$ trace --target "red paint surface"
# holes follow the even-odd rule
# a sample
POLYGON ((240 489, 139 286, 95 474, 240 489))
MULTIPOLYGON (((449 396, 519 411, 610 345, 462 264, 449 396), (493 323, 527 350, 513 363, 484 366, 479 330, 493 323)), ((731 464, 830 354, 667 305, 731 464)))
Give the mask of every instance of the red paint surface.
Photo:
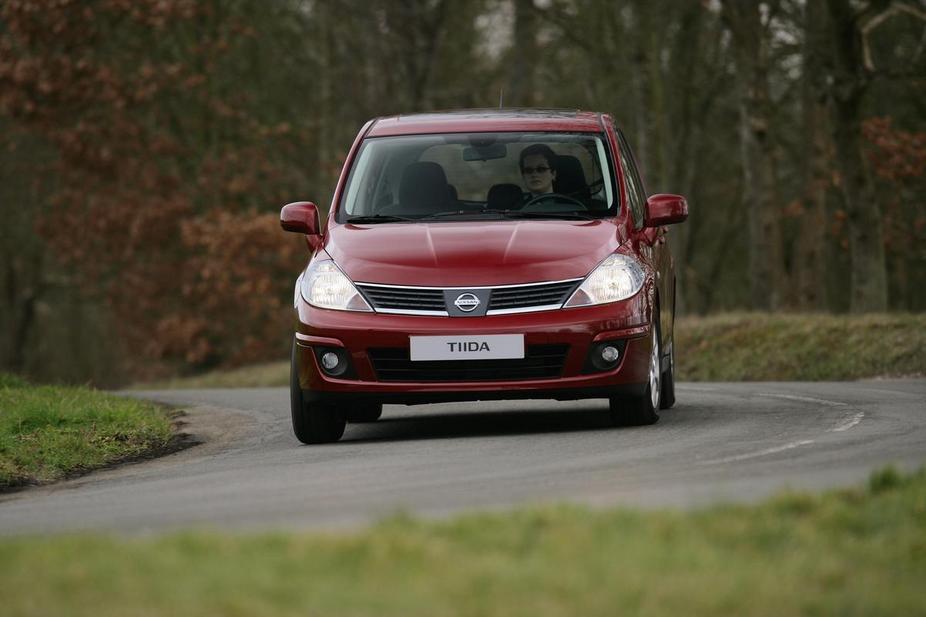
POLYGON ((282 228, 287 231, 291 231, 301 233, 308 235, 317 235, 321 231, 319 222, 319 218, 316 205, 311 202, 293 202, 284 206, 281 211, 280 219, 282 228))
POLYGON ((650 196, 647 201, 646 227, 655 227, 684 222, 688 216, 688 208, 686 199, 680 195, 666 194, 658 194, 650 196))
POLYGON ((307 390, 350 393, 430 393, 499 391, 552 390, 644 383, 650 350, 649 332, 656 306, 660 308, 662 343, 671 340, 674 323, 675 280, 673 260, 666 243, 667 224, 687 218, 687 202, 678 195, 656 195, 648 201, 646 219, 651 225, 635 231, 620 165, 613 169, 620 205, 618 216, 593 221, 517 220, 364 225, 338 224, 335 217, 349 172, 363 139, 375 137, 456 132, 564 131, 605 133, 613 164, 618 161, 616 129, 610 116, 590 112, 476 111, 392 117, 370 121, 361 129, 348 154, 336 188, 327 225, 320 238, 319 256, 329 255, 353 281, 412 286, 453 287, 508 285, 586 277, 606 256, 616 251, 634 255, 643 265, 647 278, 640 292, 627 300, 591 307, 469 318, 413 316, 326 310, 312 307, 299 298, 296 308, 297 330, 303 345, 311 343, 342 346, 349 351, 357 373, 355 380, 336 379, 323 375, 309 347, 298 347, 300 384, 307 390), (478 383, 419 383, 377 382, 365 349, 376 347, 408 347, 410 335, 450 335, 470 333, 489 334, 524 333, 525 344, 566 343, 571 346, 562 377, 555 379, 478 383), (591 343, 620 337, 628 340, 623 358, 615 370, 589 375, 580 374, 591 343))
POLYGON ((415 286, 485 286, 561 280, 583 277, 620 245, 619 228, 610 220, 580 221, 537 220, 533 221, 483 221, 374 225, 339 225, 330 227, 324 248, 352 281, 415 286))

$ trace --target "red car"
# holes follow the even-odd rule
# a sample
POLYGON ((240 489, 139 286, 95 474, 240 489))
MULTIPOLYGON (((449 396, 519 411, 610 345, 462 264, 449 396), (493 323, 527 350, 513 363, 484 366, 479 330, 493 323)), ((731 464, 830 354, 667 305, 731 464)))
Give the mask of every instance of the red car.
POLYGON ((304 443, 332 442, 342 437, 346 422, 369 422, 380 418, 383 403, 415 404, 449 401, 538 398, 565 400, 607 398, 614 423, 629 425, 653 424, 658 410, 673 405, 675 274, 664 226, 687 219, 687 203, 682 196, 662 194, 647 197, 629 146, 609 115, 577 111, 523 110, 474 110, 372 119, 362 128, 349 153, 335 191, 327 224, 322 228, 315 204, 297 201, 283 207, 280 224, 286 230, 304 234, 313 255, 295 285, 296 331, 292 354, 291 401, 294 433, 304 443))

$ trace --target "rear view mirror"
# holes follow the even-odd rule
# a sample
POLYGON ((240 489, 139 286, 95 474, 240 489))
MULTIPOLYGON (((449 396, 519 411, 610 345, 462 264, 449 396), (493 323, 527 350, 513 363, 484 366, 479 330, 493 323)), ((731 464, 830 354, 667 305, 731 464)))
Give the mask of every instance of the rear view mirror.
POLYGON ((280 216, 280 223, 282 228, 287 231, 302 233, 308 235, 318 235, 320 231, 319 217, 316 205, 311 202, 300 201, 287 204, 282 208, 280 216))
POLYGON ((507 145, 503 143, 495 143, 493 144, 479 145, 463 149, 463 157, 464 161, 484 161, 503 158, 507 157, 507 145))
POLYGON ((645 227, 658 227, 682 222, 686 220, 688 216, 688 207, 686 199, 680 195, 666 194, 657 194, 649 197, 646 202, 645 227))

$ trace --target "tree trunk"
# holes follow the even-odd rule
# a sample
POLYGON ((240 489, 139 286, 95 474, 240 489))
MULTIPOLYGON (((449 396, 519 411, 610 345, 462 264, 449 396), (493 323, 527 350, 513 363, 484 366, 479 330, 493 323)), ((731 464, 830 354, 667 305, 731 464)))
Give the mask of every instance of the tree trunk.
POLYGON ((796 305, 801 310, 823 310, 827 304, 825 278, 825 215, 827 186, 829 181, 827 154, 826 123, 827 110, 825 105, 823 87, 825 80, 819 49, 826 44, 826 16, 821 3, 811 2, 805 6, 802 99, 804 133, 806 138, 804 151, 803 210, 792 262, 796 278, 796 305))
MULTIPOLYGON (((0 368, 19 373, 25 372, 29 350, 28 345, 36 320, 38 303, 45 289, 45 278, 44 261, 41 247, 33 245, 34 240, 27 235, 19 233, 3 240, 10 242, 0 253, 0 281, 4 293, 0 300, 0 316, 4 317, 3 329, 0 333, 0 368)), ((22 223, 20 218, 16 223, 22 223)))
POLYGON ((537 65, 536 60, 538 52, 537 37, 537 23, 538 19, 533 0, 514 0, 514 45, 512 59, 509 69, 508 86, 508 92, 504 92, 504 107, 529 107, 535 105, 535 76, 537 65))
POLYGON ((850 310, 855 313, 882 311, 887 309, 887 279, 881 215, 870 175, 861 150, 861 105, 869 82, 862 60, 862 36, 858 26, 859 15, 854 13, 848 0, 828 0, 833 49, 834 72, 831 89, 833 98, 832 117, 838 164, 841 172, 841 187, 845 200, 849 237, 851 268, 850 310))
MULTIPOLYGON (((677 105, 673 115, 678 117, 670 132, 675 136, 671 147, 672 153, 669 175, 661 189, 671 193, 679 193, 686 196, 691 204, 698 167, 697 150, 702 140, 702 128, 716 91, 709 84, 708 78, 703 69, 711 65, 692 52, 692 48, 705 49, 701 46, 710 33, 703 33, 706 8, 691 4, 681 16, 679 31, 675 34, 672 52, 673 63, 679 65, 669 75, 669 82, 672 86, 670 99, 677 105), (698 89, 698 82, 706 85, 698 89)), ((694 216, 689 224, 676 226, 669 235, 670 246, 676 262, 676 286, 675 309, 678 314, 685 314, 688 309, 688 274, 690 267, 687 257, 691 231, 698 217, 694 216)))
POLYGON ((771 115, 768 74, 769 60, 768 32, 761 22, 760 5, 729 0, 724 3, 724 18, 731 30, 740 92, 740 143, 744 185, 742 197, 743 206, 748 212, 750 292, 752 308, 759 310, 774 310, 780 306, 783 271, 782 244, 779 220, 780 214, 775 197, 774 169, 770 127, 771 115))
POLYGON ((887 307, 887 283, 885 253, 883 243, 881 214, 861 150, 860 114, 861 96, 857 95, 841 99, 837 98, 834 103, 834 133, 842 179, 841 185, 846 205, 850 252, 851 276, 850 309, 855 313, 884 311, 887 307))
POLYGON ((392 41, 396 48, 396 55, 403 70, 406 111, 420 111, 431 107, 430 91, 433 69, 440 44, 446 29, 449 6, 446 0, 436 0, 432 2, 425 0, 403 0, 384 3, 388 8, 385 13, 392 41))
POLYGON ((633 7, 632 12, 633 17, 630 26, 627 30, 634 33, 631 60, 633 69, 631 73, 631 93, 633 104, 633 111, 635 135, 633 146, 637 160, 641 162, 644 168, 648 168, 651 163, 649 141, 649 108, 646 91, 649 61, 647 56, 648 48, 645 38, 645 10, 638 7, 633 7))

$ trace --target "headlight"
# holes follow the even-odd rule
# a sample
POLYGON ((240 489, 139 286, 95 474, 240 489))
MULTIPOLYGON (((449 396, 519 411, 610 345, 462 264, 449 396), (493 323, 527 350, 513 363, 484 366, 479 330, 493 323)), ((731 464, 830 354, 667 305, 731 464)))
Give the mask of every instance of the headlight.
POLYGON ((343 274, 333 261, 329 259, 313 261, 299 279, 301 294, 305 301, 314 306, 328 309, 372 312, 372 308, 360 294, 347 276, 343 274))
POLYGON ((594 270, 587 277, 566 303, 564 307, 574 307, 608 303, 626 299, 637 293, 642 287, 645 277, 644 272, 638 261, 629 256, 620 254, 612 254, 607 258, 594 270))

